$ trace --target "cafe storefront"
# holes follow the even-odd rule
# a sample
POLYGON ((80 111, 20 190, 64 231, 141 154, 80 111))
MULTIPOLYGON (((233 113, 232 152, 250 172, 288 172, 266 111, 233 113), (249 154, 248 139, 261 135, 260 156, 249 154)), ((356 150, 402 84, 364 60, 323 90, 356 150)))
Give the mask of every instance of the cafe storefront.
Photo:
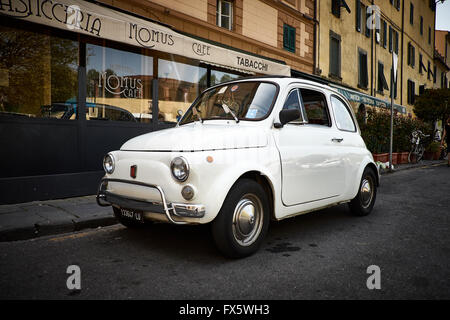
POLYGON ((174 126, 180 111, 184 112, 201 91, 212 85, 244 76, 265 74, 290 75, 290 68, 283 62, 239 51, 200 39, 190 37, 169 27, 135 15, 81 0, 34 1, 0 0, 0 143, 1 147, 0 168, 0 204, 93 194, 102 174, 102 157, 110 150, 118 149, 127 140, 137 135, 174 126))

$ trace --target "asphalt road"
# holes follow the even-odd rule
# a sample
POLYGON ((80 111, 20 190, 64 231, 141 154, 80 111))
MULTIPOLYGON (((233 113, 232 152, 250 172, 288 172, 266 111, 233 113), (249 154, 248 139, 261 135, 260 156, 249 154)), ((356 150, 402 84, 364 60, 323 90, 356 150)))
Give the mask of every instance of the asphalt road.
POLYGON ((177 226, 158 224, 139 231, 129 230, 119 225, 81 232, 14 242, 0 243, 0 299, 245 299, 434 299, 439 298, 450 299, 450 168, 440 166, 431 168, 409 170, 383 176, 375 208, 370 216, 359 218, 350 216, 346 205, 336 207, 271 224, 267 238, 259 253, 242 260, 226 260, 215 250, 208 226, 177 226), (78 265, 81 270, 81 291, 71 291, 66 288, 66 270, 69 265, 78 265), (366 285, 369 265, 378 265, 381 271, 381 290, 369 290, 366 285))

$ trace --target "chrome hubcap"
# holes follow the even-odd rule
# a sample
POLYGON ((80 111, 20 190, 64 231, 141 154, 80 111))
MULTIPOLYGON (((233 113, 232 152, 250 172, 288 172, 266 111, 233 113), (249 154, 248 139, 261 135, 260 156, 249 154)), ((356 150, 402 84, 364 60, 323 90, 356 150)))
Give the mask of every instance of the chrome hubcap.
POLYGON ((261 232, 263 215, 262 212, 262 206, 260 200, 254 194, 247 194, 238 202, 235 208, 233 216, 233 236, 238 243, 243 246, 248 246, 255 242, 261 232))
POLYGON ((371 178, 367 177, 365 178, 364 178, 361 184, 360 194, 361 202, 362 206, 365 208, 369 207, 372 201, 373 195, 373 182, 371 178))

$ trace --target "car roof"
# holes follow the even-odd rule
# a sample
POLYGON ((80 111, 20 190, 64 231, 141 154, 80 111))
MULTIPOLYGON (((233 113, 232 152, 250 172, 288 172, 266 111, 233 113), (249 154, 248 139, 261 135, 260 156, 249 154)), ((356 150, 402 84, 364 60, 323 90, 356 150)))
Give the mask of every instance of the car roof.
POLYGON ((332 91, 334 93, 341 95, 336 89, 328 85, 315 81, 292 77, 286 76, 281 76, 283 75, 277 76, 272 75, 270 76, 254 76, 244 77, 232 80, 218 84, 211 87, 220 86, 229 83, 241 82, 244 81, 269 81, 274 82, 280 85, 280 86, 284 86, 288 85, 292 83, 298 83, 305 84, 322 88, 328 90, 332 91))

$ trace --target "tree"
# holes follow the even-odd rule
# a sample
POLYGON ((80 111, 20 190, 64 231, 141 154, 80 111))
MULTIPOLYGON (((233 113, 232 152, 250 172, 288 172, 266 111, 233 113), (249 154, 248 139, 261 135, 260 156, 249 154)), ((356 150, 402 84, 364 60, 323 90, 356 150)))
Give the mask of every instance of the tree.
POLYGON ((429 122, 433 123, 439 120, 443 120, 450 116, 450 89, 444 88, 440 89, 426 89, 423 94, 417 97, 414 107, 414 112, 418 118, 423 120, 429 122))

